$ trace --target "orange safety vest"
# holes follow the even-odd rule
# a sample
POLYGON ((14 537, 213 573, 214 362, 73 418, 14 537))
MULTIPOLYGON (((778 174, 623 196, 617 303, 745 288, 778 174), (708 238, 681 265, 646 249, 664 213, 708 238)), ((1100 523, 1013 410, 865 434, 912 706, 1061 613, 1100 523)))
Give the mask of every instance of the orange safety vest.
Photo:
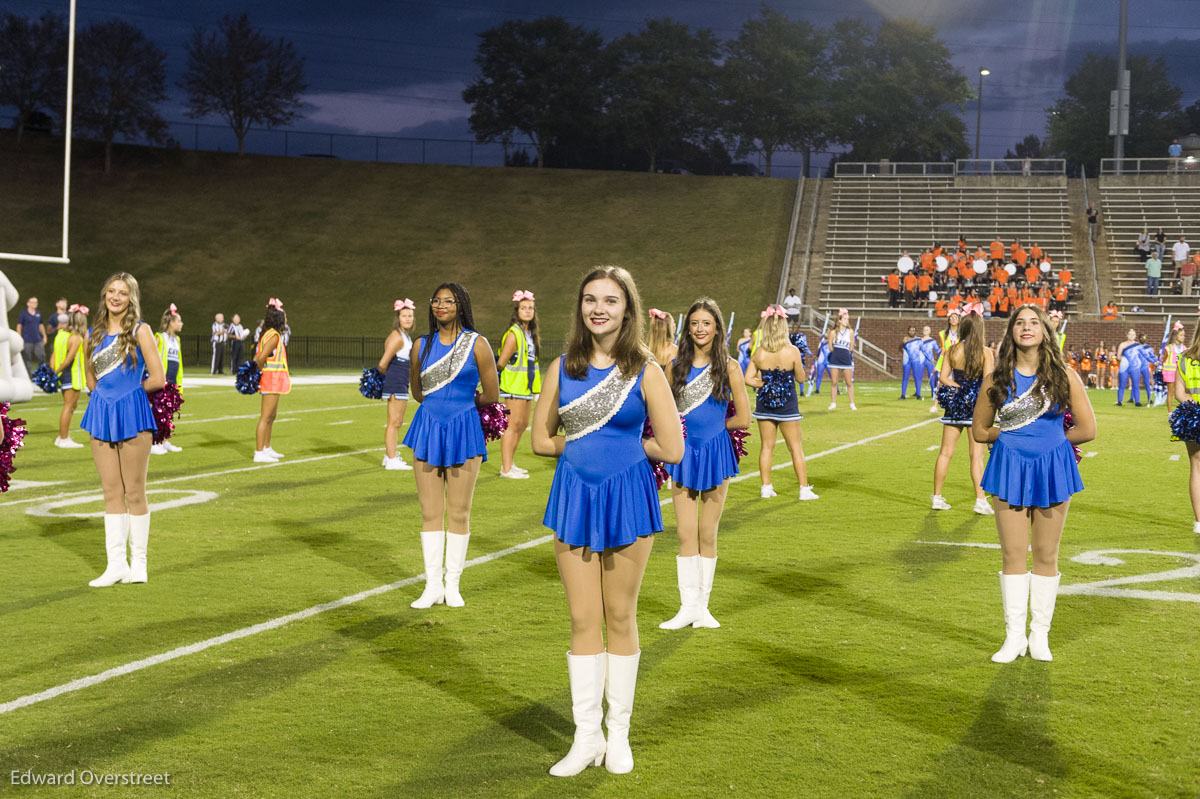
POLYGON ((272 329, 265 332, 259 342, 256 355, 260 354, 265 347, 269 336, 273 335, 278 339, 278 343, 266 361, 260 383, 260 391, 265 394, 289 394, 291 386, 286 350, 278 331, 272 329))

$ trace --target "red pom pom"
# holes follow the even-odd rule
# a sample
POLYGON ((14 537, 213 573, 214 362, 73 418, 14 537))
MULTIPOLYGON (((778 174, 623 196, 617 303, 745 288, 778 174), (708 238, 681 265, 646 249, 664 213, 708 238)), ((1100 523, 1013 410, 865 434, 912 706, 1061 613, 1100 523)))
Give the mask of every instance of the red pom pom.
POLYGON ((9 477, 16 469, 14 462, 16 453, 23 445, 23 440, 27 432, 24 419, 9 418, 7 414, 10 407, 9 403, 0 403, 0 494, 8 490, 10 482, 9 477))
POLYGON ((153 443, 159 444, 172 437, 175 426, 173 419, 177 416, 184 401, 178 387, 171 383, 166 383, 162 389, 148 395, 157 424, 157 428, 153 436, 153 443))
POLYGON ((509 409, 500 403, 493 403, 477 407, 486 442, 492 442, 500 439, 508 426, 509 409))

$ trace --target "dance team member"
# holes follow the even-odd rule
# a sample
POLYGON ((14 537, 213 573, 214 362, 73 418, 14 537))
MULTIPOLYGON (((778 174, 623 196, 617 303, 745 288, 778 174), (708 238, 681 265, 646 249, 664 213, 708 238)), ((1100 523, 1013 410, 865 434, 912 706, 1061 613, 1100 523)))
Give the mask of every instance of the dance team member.
POLYGON ((789 451, 800 488, 799 500, 806 501, 819 499, 808 482, 799 421, 804 418, 799 411, 796 393, 796 373, 803 368, 800 352, 787 340, 786 314, 781 307, 773 306, 766 310, 760 326, 764 333, 761 345, 752 357, 745 379, 746 384, 758 389, 755 410, 752 417, 758 421, 761 443, 759 461, 761 482, 760 496, 765 499, 777 496, 772 484, 772 462, 777 430, 782 434, 789 451))
POLYGON ((748 366, 750 358, 750 349, 753 338, 753 334, 749 328, 744 328, 742 337, 737 341, 736 345, 737 359, 743 374, 748 366))
MULTIPOLYGON (((676 333, 676 321, 671 315, 656 308, 651 308, 649 312, 650 318, 648 338, 648 346, 657 363, 661 365, 668 364, 676 357, 678 348, 675 343, 676 333)), ((751 349, 753 353, 755 343, 751 349)))
POLYGON ((272 298, 268 301, 264 314, 263 331, 257 345, 254 360, 263 371, 260 382, 261 402, 260 418, 256 427, 256 449, 253 460, 257 463, 273 463, 285 457, 271 447, 271 438, 280 396, 290 393, 291 385, 285 343, 282 338, 282 332, 286 323, 286 317, 280 299, 272 298))
POLYGON ((919 378, 919 384, 928 385, 930 395, 934 396, 937 385, 938 375, 935 367, 939 353, 937 339, 931 335, 931 328, 928 324, 922 327, 921 347, 923 370, 919 378))
POLYGON ((1168 413, 1172 408, 1172 402, 1176 393, 1173 385, 1177 378, 1181 355, 1189 348, 1185 341, 1185 330, 1183 322, 1175 322, 1168 340, 1164 346, 1162 360, 1162 377, 1167 389, 1167 407, 1168 413))
POLYGON ((1127 386, 1132 386, 1132 395, 1136 406, 1141 407, 1138 379, 1141 371, 1140 352, 1140 344, 1137 339, 1137 332, 1131 328, 1127 333, 1126 340, 1121 343, 1116 351, 1115 356, 1119 361, 1117 406, 1122 406, 1127 386))
MULTIPOLYGON (((959 341, 953 344, 942 359, 940 379, 950 400, 945 403, 946 411, 941 421, 943 425, 941 445, 935 464, 934 477, 934 493, 931 498, 933 510, 950 510, 952 506, 943 498, 942 491, 948 474, 950 462, 963 431, 972 425, 976 400, 982 381, 993 370, 993 355, 984 342, 984 321, 978 314, 967 313, 958 326, 959 341)), ((985 447, 968 437, 970 472, 976 495, 974 511, 982 515, 990 515, 995 512, 988 503, 980 484, 984 471, 985 447)))
MULTIPOLYGON (((179 336, 183 326, 183 322, 176 305, 172 303, 164 313, 160 321, 160 331, 154 335, 159 357, 163 365, 165 382, 182 389, 182 369, 181 346, 179 336)), ((151 444, 151 454, 164 454, 181 451, 183 449, 166 439, 158 444, 151 444)), ((234 368, 240 365, 235 359, 234 368)))
POLYGON ((829 367, 830 345, 827 337, 822 334, 818 347, 815 363, 812 368, 812 374, 809 379, 812 380, 812 393, 820 394, 822 380, 824 376, 828 376, 832 381, 832 373, 829 367))
POLYGON ((410 298, 394 301, 394 313, 393 328, 386 338, 384 352, 377 367, 379 371, 384 373, 382 396, 387 402, 387 420, 385 430, 385 455, 381 465, 387 470, 413 470, 398 453, 399 431, 403 424, 409 398, 409 387, 411 363, 412 334, 415 323, 415 304, 410 298))
POLYGON ((826 336, 830 349, 828 366, 831 371, 831 403, 828 410, 836 410, 839 376, 844 383, 848 394, 850 410, 855 411, 853 383, 853 351, 856 341, 856 333, 850 328, 848 310, 843 308, 839 310, 836 326, 826 336))
POLYGON ((1058 566, 1059 546, 1072 494, 1084 490, 1073 448, 1096 438, 1096 420, 1081 378, 1066 367, 1044 310, 1026 305, 1010 319, 992 375, 983 378, 971 431, 977 443, 993 445, 983 480, 983 489, 996 497, 995 519, 1002 552, 1001 590, 1006 630, 1004 645, 991 657, 994 662, 1007 663, 1028 652, 1035 660, 1052 660, 1048 639, 1060 577, 1058 566), (1075 426, 1064 434, 1063 417, 1070 410, 1075 426), (1027 569, 1027 551, 1032 540, 1033 573, 1027 569), (1027 609, 1032 618, 1026 635, 1027 609))
POLYGON ((678 535, 677 575, 681 606, 675 617, 658 625, 663 629, 679 629, 687 626, 715 628, 721 626, 708 609, 717 560, 716 539, 730 479, 740 472, 729 431, 749 426, 750 412, 742 372, 737 363, 728 357, 723 316, 715 300, 701 297, 692 304, 686 315, 678 357, 666 371, 678 412, 684 419, 688 432, 682 461, 665 468, 672 479, 672 495, 678 535), (726 419, 729 402, 734 403, 735 415, 726 419))
POLYGON ((529 424, 532 404, 541 391, 541 379, 538 358, 541 348, 540 334, 534 294, 528 291, 518 290, 513 295, 514 306, 510 318, 510 326, 503 336, 498 363, 503 365, 499 380, 500 394, 509 410, 508 425, 501 439, 501 463, 500 478, 528 479, 528 471, 515 465, 515 454, 522 436, 529 424))
POLYGON ((105 588, 118 582, 147 583, 147 557, 150 516, 145 489, 152 434, 158 428, 147 394, 161 389, 166 384, 150 326, 141 321, 139 287, 134 276, 120 271, 106 280, 84 349, 85 382, 92 393, 80 425, 91 435, 91 450, 100 476, 105 502, 104 526, 107 563, 105 571, 88 585, 105 588), (126 562, 126 542, 129 546, 130 562, 126 562))
POLYGON ((415 479, 422 519, 421 543, 426 577, 425 590, 410 606, 421 610, 443 602, 452 608, 465 605, 459 589, 470 536, 470 516, 473 493, 480 466, 487 457, 483 429, 477 408, 498 401, 499 389, 494 355, 486 338, 476 332, 470 298, 465 288, 454 282, 439 284, 429 303, 429 332, 415 342, 410 379, 412 397, 420 404, 402 443, 413 450, 415 479), (446 569, 444 586, 442 577, 443 551, 446 569))
POLYGON ((1097 388, 1104 389, 1109 388, 1109 371, 1108 367, 1109 355, 1108 351, 1103 341, 1101 341, 1094 354, 1097 374, 1097 388))
POLYGON ((84 349, 84 340, 87 335, 87 307, 76 304, 69 307, 66 324, 57 331, 52 345, 51 368, 61 377, 60 390, 63 396, 63 407, 60 414, 58 435, 53 445, 60 448, 81 448, 85 445, 72 440, 69 435, 70 423, 77 406, 80 394, 86 384, 84 349))
POLYGON ((799 384, 799 392, 804 393, 808 378, 807 366, 813 362, 813 356, 806 336, 802 331, 799 322, 792 322, 789 327, 790 332, 788 338, 790 343, 797 348, 801 355, 802 363, 806 366, 798 372, 797 377, 799 384))
POLYGON ((902 341, 902 382, 900 399, 906 399, 907 390, 910 381, 915 384, 915 397, 921 400, 921 381, 925 370, 922 346, 922 339, 916 335, 916 326, 909 326, 906 337, 902 341))
POLYGON ((1145 391, 1148 404, 1153 405, 1156 392, 1153 376, 1153 367, 1159 365, 1160 362, 1157 351, 1147 343, 1146 333, 1139 336, 1138 345, 1138 354, 1140 361, 1140 370, 1135 378, 1135 382, 1140 379, 1145 391))
MULTIPOLYGON (((1200 325, 1190 346, 1179 357, 1176 379, 1172 386, 1175 399, 1181 404, 1190 400, 1195 401, 1200 392, 1200 325)), ((1194 514, 1193 532, 1200 535, 1200 439, 1184 439, 1189 459, 1189 495, 1194 514)))
MULTIPOLYGON (((947 327, 937 333, 937 356, 934 366, 935 373, 940 377, 943 363, 946 353, 951 346, 959 341, 959 334, 958 329, 962 315, 960 308, 952 308, 947 318, 947 327)), ((930 413, 935 413, 939 410, 939 406, 934 395, 934 403, 930 409, 930 413)))
POLYGON ((601 266, 585 275, 579 290, 566 354, 555 360, 548 371, 543 400, 537 404, 531 437, 535 454, 558 458, 543 524, 555 532, 555 557, 566 595, 571 622, 571 645, 567 658, 575 733, 570 752, 549 770, 553 776, 569 776, 602 762, 612 773, 629 773, 634 765, 628 736, 640 656, 637 622, 637 597, 655 533, 663 529, 657 486, 647 458, 677 464, 684 455, 684 441, 676 405, 664 373, 641 340, 642 306, 633 278, 621 267, 601 266), (601 699, 608 699, 607 743, 601 730, 601 699), (653 438, 641 438, 647 417, 652 424, 653 438))

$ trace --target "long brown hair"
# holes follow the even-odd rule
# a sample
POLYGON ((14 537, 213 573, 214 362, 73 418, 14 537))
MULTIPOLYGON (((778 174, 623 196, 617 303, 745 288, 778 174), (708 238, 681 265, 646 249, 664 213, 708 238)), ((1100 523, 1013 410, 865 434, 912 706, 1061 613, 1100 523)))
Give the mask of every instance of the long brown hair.
POLYGON ((100 293, 100 301, 92 319, 92 330, 85 346, 85 357, 91 358, 107 333, 109 318, 105 296, 108 289, 115 281, 120 280, 126 283, 129 290, 129 303, 123 319, 121 329, 117 335, 117 345, 124 354, 127 360, 136 360, 138 346, 136 338, 136 328, 141 321, 140 292, 137 280, 127 272, 119 272, 110 276, 104 283, 100 293))
MULTIPOLYGON (((541 347, 539 327, 539 322, 536 309, 536 302, 533 300, 527 300, 534 304, 533 317, 528 324, 527 333, 528 338, 532 340, 535 355, 540 359, 541 353, 541 347)), ((522 322, 519 317, 520 302, 525 301, 525 299, 514 303, 512 311, 510 315, 509 326, 515 325, 522 326, 522 322)))
POLYGON ((666 354, 668 347, 675 343, 676 323, 674 317, 670 314, 666 314, 662 317, 653 316, 650 320, 647 345, 655 360, 665 367, 667 358, 666 354))
POLYGON ((160 321, 160 332, 166 334, 170 325, 178 315, 173 304, 165 310, 160 321))
POLYGON ((953 346, 961 348, 963 355, 963 372, 968 379, 982 378, 986 364, 984 352, 985 347, 984 336, 984 324, 982 319, 972 312, 964 316, 960 321, 958 329, 959 333, 959 342, 953 346))
POLYGON ((1016 396, 1016 383, 1015 374, 1017 349, 1013 336, 1013 329, 1021 313, 1027 310, 1035 314, 1043 330, 1043 339, 1038 348, 1038 363, 1036 374, 1035 388, 1040 388, 1061 412, 1070 408, 1070 376, 1056 338, 1050 333, 1051 328, 1048 316, 1040 307, 1033 305, 1023 305, 1009 319, 996 361, 992 383, 987 395, 994 408, 1000 408, 1010 396, 1016 396))
POLYGON ((678 353, 672 373, 671 388, 676 399, 682 394, 695 353, 695 344, 689 333, 691 316, 698 311, 702 310, 711 314, 715 321, 715 326, 710 351, 710 359, 713 390, 712 395, 714 399, 728 402, 732 397, 728 373, 728 354, 723 316, 716 302, 709 297, 701 297, 692 304, 684 316, 684 329, 680 339, 678 353))
POLYGON ((628 378, 639 373, 651 357, 651 353, 644 343, 642 305, 639 293, 631 275, 624 268, 613 265, 595 267, 585 275, 580 284, 564 361, 564 369, 568 376, 574 379, 581 379, 586 376, 594 346, 594 339, 583 320, 582 303, 585 288, 590 282, 601 279, 610 279, 618 285, 624 294, 626 305, 621 325, 612 354, 622 375, 628 378))

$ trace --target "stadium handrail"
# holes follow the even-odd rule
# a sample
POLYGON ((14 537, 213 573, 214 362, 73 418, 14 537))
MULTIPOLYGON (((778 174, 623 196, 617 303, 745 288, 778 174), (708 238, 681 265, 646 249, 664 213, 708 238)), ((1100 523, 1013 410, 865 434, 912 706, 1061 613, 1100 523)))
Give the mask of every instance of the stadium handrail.
POLYGON ((1200 160, 1195 156, 1174 158, 1129 158, 1117 159, 1109 158, 1101 159, 1099 175, 1143 175, 1166 174, 1200 174, 1200 160))
POLYGON ((810 261, 821 195, 821 178, 816 178, 817 184, 813 198, 808 229, 803 265, 803 273, 801 279, 800 298, 806 297, 807 283, 810 272, 810 261))
MULTIPOLYGON (((1101 314, 1101 304, 1099 292, 1099 284, 1094 245, 1089 230, 1088 241, 1088 248, 1090 259, 1092 275, 1093 290, 1097 314, 1101 314)), ((1090 207, 1087 184, 1086 166, 1081 166, 1081 177, 1083 188, 1083 196, 1085 208, 1090 207)))
MULTIPOLYGON (((955 162, 957 175, 1011 175, 1020 176, 1024 174, 1024 159, 959 159, 955 162)), ((1057 158, 1045 158, 1043 159, 1030 159, 1030 176, 1066 175, 1066 160, 1057 158)))
MULTIPOLYGON (((890 355, 887 351, 867 341, 860 336, 856 336, 856 352, 868 363, 881 371, 890 375, 889 360, 894 361, 895 357, 890 355)), ((830 314, 819 310, 808 305, 802 305, 800 309, 799 324, 803 327, 814 329, 833 329, 836 325, 836 318, 830 314)))
POLYGON ((839 162, 834 165, 834 177, 954 177, 955 164, 951 162, 894 162, 883 160, 871 162, 839 162))
MULTIPOLYGON (((776 303, 782 303, 790 276, 793 255, 798 221, 803 200, 806 177, 802 176, 797 181, 797 186, 794 199, 794 203, 790 220, 789 229, 779 284, 777 290, 776 303)), ((803 297, 803 291, 799 296, 803 297)))

